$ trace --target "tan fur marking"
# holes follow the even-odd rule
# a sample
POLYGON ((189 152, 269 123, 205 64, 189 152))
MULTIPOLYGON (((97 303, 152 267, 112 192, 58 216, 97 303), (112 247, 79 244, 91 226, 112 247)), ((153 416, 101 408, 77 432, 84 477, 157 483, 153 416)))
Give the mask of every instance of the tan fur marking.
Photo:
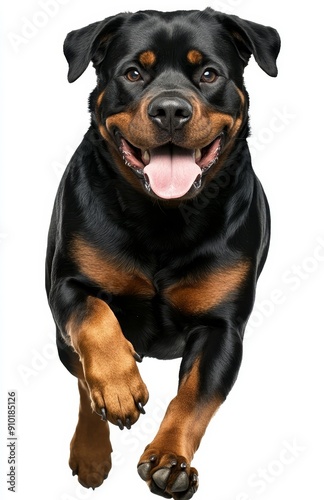
POLYGON ((188 314, 197 314, 202 313, 220 304, 232 293, 236 291, 243 282, 247 275, 249 268, 248 262, 242 262, 231 267, 224 269, 218 269, 214 272, 209 274, 204 278, 198 280, 185 278, 178 283, 170 287, 166 292, 166 296, 173 306, 177 308, 181 311, 188 314))
POLYGON ((229 132, 230 137, 233 138, 236 136, 242 124, 243 118, 243 111, 245 102, 245 98, 243 92, 237 87, 235 87, 241 101, 241 105, 240 114, 233 122, 233 124, 229 132))
POLYGON ((79 379, 80 405, 78 422, 70 447, 70 456, 69 463, 70 467, 73 471, 78 473, 79 481, 88 488, 95 488, 101 485, 104 479, 108 474, 111 468, 111 456, 112 448, 109 437, 109 431, 108 422, 101 421, 99 416, 91 410, 89 393, 85 382, 79 379))
POLYGON ((226 126, 229 130, 233 127, 234 121, 233 117, 229 114, 217 112, 217 111, 202 104, 196 96, 192 96, 190 100, 194 111, 193 116, 190 122, 190 126, 186 131, 185 137, 181 145, 182 147, 193 148, 202 148, 208 146, 226 126))
POLYGON ((97 102, 97 107, 100 107, 101 104, 106 91, 104 91, 106 90, 102 91, 98 97, 97 102))
POLYGON ((146 51, 140 54, 139 59, 140 63, 145 67, 150 67, 154 65, 156 61, 156 56, 154 52, 149 50, 150 51, 146 51))
POLYGON ((90 352, 93 348, 98 349, 98 354, 104 354, 105 343, 112 343, 113 350, 118 342, 126 341, 122 333, 117 319, 111 309, 106 303, 99 299, 89 296, 85 307, 84 318, 80 320, 72 315, 67 324, 67 332, 71 341, 71 345, 78 354, 82 363, 84 358, 88 358, 90 352))
POLYGON ((147 402, 148 396, 147 389, 140 376, 134 356, 135 352, 133 346, 124 336, 117 319, 110 307, 100 299, 89 296, 85 305, 83 318, 79 318, 72 315, 66 327, 72 346, 79 356, 82 365, 85 381, 89 391, 92 409, 99 414, 102 408, 106 408, 107 419, 114 424, 120 419, 125 422, 125 418, 129 418, 132 424, 139 418, 139 410, 135 405, 135 401, 141 401, 143 405, 147 402))
POLYGON ((236 86, 235 85, 236 90, 240 97, 242 108, 242 110, 245 103, 245 98, 243 92, 236 86))
POLYGON ((200 360, 198 358, 195 362, 189 374, 183 379, 179 388, 177 396, 171 401, 156 437, 142 456, 140 462, 144 461, 152 455, 156 453, 160 455, 172 453, 182 456, 190 463, 198 447, 208 425, 211 419, 222 403, 224 398, 216 396, 207 402, 199 401, 199 364, 200 360))
POLYGON ((113 115, 109 116, 106 121, 106 126, 108 130, 112 128, 112 126, 116 126, 120 129, 122 133, 128 129, 131 122, 134 117, 130 112, 120 112, 120 113, 113 115))
MULTIPOLYGON (((107 127, 100 123, 98 127, 103 138, 107 141, 109 149, 115 163, 119 168, 121 172, 131 185, 136 189, 142 192, 142 185, 139 179, 133 173, 128 166, 126 166, 120 152, 118 150, 116 145, 113 141, 107 129, 107 127)), ((116 124, 117 126, 123 123, 123 117, 120 122, 111 120, 109 124, 113 125, 116 124)), ((127 130, 127 122, 126 119, 124 123, 127 130)), ((123 135, 127 135, 121 130, 123 135)), ((120 115, 115 115, 113 116, 117 117, 120 115)), ((108 126, 108 118, 106 122, 108 126)), ((99 118, 97 122, 99 123, 99 118)))
POLYGON ((99 130, 102 136, 106 141, 110 141, 111 140, 109 136, 108 132, 105 126, 101 124, 99 124, 99 130))
POLYGON ((71 247, 71 251, 74 258, 82 273, 100 286, 106 291, 116 294, 138 295, 152 297, 155 293, 154 287, 148 278, 139 271, 134 268, 126 269, 122 264, 118 264, 94 247, 88 244, 80 238, 75 238, 71 247))
POLYGON ((122 112, 108 117, 106 121, 106 129, 111 131, 112 127, 117 127, 123 136, 131 142, 131 144, 141 149, 156 147, 161 144, 158 141, 156 131, 148 115, 147 108, 151 100, 149 97, 141 101, 137 109, 127 112, 122 112))
POLYGON ((231 138, 234 138, 237 134, 242 124, 242 117, 240 116, 234 121, 231 131, 230 129, 230 134, 231 138))
POLYGON ((203 58, 202 53, 197 50, 190 50, 187 55, 187 59, 191 65, 192 64, 197 65, 201 63, 203 58))
POLYGON ((228 114, 222 113, 216 112, 218 113, 211 113, 210 115, 210 119, 214 130, 222 130, 226 125, 231 130, 234 124, 234 120, 232 116, 228 114))
POLYGON ((105 122, 105 126, 101 123, 99 113, 97 113, 97 118, 99 125, 99 130, 103 138, 108 142, 108 146, 115 162, 123 175, 132 186, 137 190, 141 192, 143 191, 142 183, 134 174, 128 166, 126 166, 116 145, 109 132, 115 127, 121 132, 122 136, 129 140, 133 145, 141 149, 147 149, 151 147, 157 146, 155 134, 153 127, 146 110, 149 101, 142 101, 136 110, 129 111, 125 111, 108 117, 105 122))
POLYGON ((165 447, 172 446, 173 439, 177 439, 183 455, 191 461, 195 452, 199 446, 200 442, 211 419, 223 401, 220 397, 216 397, 205 403, 198 402, 199 390, 199 359, 194 364, 189 374, 182 382, 177 395, 171 402, 169 406, 162 424, 163 430, 167 435, 163 439, 165 447))

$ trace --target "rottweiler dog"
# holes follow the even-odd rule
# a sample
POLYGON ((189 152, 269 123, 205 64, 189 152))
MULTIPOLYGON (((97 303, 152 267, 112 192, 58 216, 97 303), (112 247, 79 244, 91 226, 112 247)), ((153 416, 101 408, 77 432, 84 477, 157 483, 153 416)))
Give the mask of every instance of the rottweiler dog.
POLYGON ((128 430, 144 412, 149 393, 139 373, 138 364, 145 356, 164 360, 181 358, 178 392, 169 405, 157 434, 139 459, 138 472, 152 492, 165 498, 189 500, 198 489, 198 473, 191 463, 209 422, 232 388, 241 363, 243 333, 253 306, 257 280, 267 257, 270 233, 269 209, 263 189, 252 168, 247 142, 249 97, 243 83, 243 72, 252 54, 262 70, 272 77, 277 75, 276 59, 280 48, 280 37, 275 29, 208 9, 201 11, 191 11, 122 13, 69 33, 64 43, 64 52, 69 65, 68 80, 74 83, 92 62, 96 70, 97 84, 89 99, 91 118, 90 127, 67 167, 58 190, 49 231, 46 270, 46 286, 50 306, 57 328, 57 342, 60 359, 69 371, 78 378, 80 397, 79 419, 71 444, 69 465, 83 487, 97 488, 106 478, 111 467, 111 447, 108 422, 128 430))

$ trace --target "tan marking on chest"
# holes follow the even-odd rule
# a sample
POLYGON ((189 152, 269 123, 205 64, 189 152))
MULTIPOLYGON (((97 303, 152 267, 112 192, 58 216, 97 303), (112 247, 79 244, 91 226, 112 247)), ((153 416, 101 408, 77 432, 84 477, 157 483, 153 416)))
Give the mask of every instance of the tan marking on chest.
POLYGON ((245 280, 247 276, 249 268, 249 263, 244 261, 229 267, 217 270, 200 279, 188 278, 184 278, 177 283, 168 288, 165 293, 166 298, 174 307, 187 314, 199 314, 207 311, 223 302, 233 293, 238 290, 245 280))
POLYGON ((103 252, 90 245, 78 236, 74 240, 71 246, 71 252, 74 260, 78 266, 80 271, 92 281, 102 287, 104 290, 117 295, 139 295, 149 297, 155 296, 155 290, 150 280, 140 271, 134 267, 127 267, 104 255, 103 252))

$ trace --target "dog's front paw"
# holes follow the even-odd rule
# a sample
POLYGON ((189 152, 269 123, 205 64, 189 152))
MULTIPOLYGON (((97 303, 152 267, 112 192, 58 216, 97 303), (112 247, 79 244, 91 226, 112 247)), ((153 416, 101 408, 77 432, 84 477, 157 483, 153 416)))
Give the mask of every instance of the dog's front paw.
POLYGON ((128 352, 116 354, 113 359, 106 359, 98 356, 92 364, 84 364, 84 374, 89 390, 92 409, 101 416, 102 420, 107 420, 116 425, 122 430, 125 426, 128 430, 137 421, 141 413, 145 413, 144 406, 148 400, 148 391, 140 375, 135 359, 134 353, 128 352))
POLYGON ((196 469, 191 467, 183 456, 148 448, 142 456, 137 469, 141 478, 146 481, 152 493, 154 493, 165 498, 173 498, 177 500, 190 500, 198 488, 198 473, 196 469))

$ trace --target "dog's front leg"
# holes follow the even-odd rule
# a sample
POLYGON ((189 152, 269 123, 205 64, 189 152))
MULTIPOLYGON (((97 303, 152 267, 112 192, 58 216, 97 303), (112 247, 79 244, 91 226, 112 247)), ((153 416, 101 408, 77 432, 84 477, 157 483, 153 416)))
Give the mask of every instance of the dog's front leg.
POLYGON ((84 377, 89 391, 92 409, 100 415, 122 429, 124 426, 128 428, 137 421, 148 399, 147 389, 140 376, 136 362, 136 353, 131 343, 127 341, 113 312, 105 302, 97 298, 88 297, 82 314, 72 315, 67 325, 67 332, 72 346, 79 356, 82 365, 84 377))
POLYGON ((180 371, 180 381, 177 396, 171 401, 156 437, 146 448, 139 462, 138 469, 139 474, 148 484, 151 491, 166 498, 173 498, 179 500, 187 500, 191 498, 198 488, 198 475, 197 470, 191 467, 191 462, 203 436, 210 420, 225 399, 236 378, 241 361, 242 351, 242 345, 241 338, 235 330, 229 327, 225 329, 214 329, 210 327, 203 327, 194 331, 188 340, 180 371))
POLYGON ((96 488, 107 478, 111 466, 111 453, 112 449, 109 436, 109 429, 107 420, 121 428, 130 427, 144 411, 143 407, 148 399, 147 389, 140 376, 136 362, 137 356, 131 343, 126 340, 115 316, 107 304, 98 298, 86 296, 82 289, 65 279, 53 286, 49 297, 52 310, 61 335, 65 340, 65 346, 60 342, 60 352, 72 350, 67 368, 79 378, 80 406, 78 423, 71 442, 69 463, 74 475, 77 474, 79 482, 86 487, 96 488))

